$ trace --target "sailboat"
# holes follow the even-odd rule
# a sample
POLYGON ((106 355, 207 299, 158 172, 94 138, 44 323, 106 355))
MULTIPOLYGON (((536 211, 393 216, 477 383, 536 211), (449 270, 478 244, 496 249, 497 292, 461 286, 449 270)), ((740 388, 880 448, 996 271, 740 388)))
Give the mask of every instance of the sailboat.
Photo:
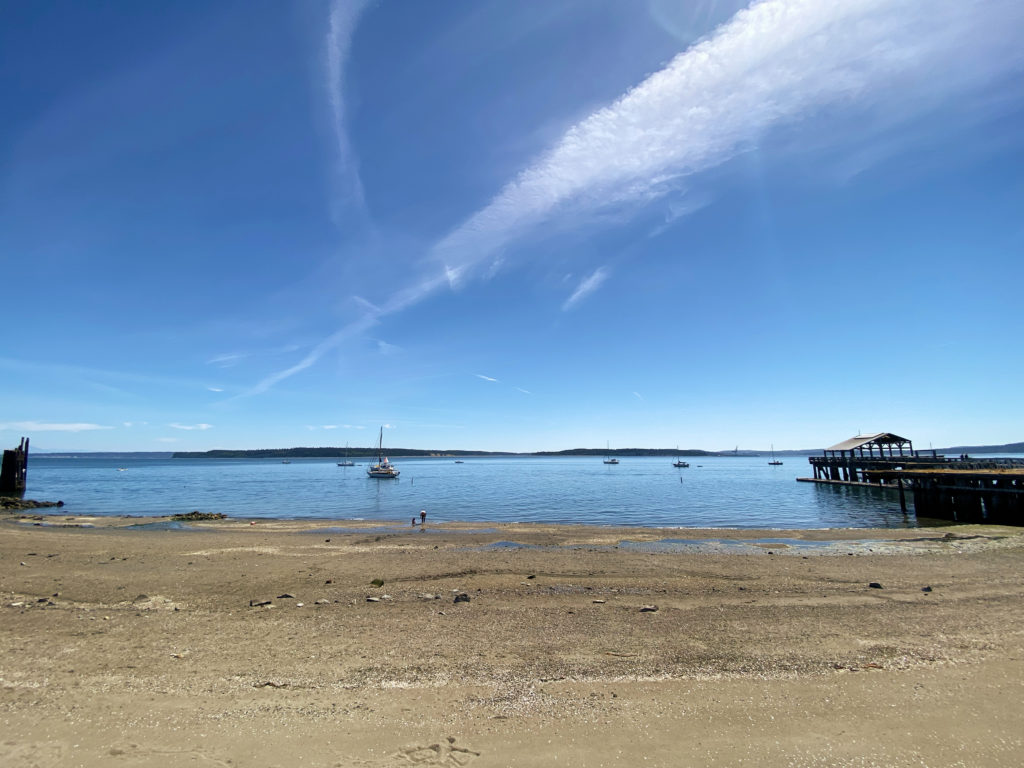
POLYGON ((348 458, 349 450, 349 445, 350 444, 346 443, 345 456, 344 460, 337 463, 337 466, 347 467, 348 466, 353 466, 356 464, 348 458))
POLYGON ((400 473, 390 462, 388 458, 383 456, 382 451, 382 428, 381 426, 379 438, 377 463, 369 466, 367 470, 368 477, 382 479, 393 478, 397 479, 400 473))
POLYGON ((771 448, 771 459, 767 464, 774 466, 778 466, 783 465, 783 462, 775 459, 774 452, 774 447, 772 443, 771 448))
POLYGON ((689 466, 688 462, 682 461, 679 457, 678 453, 679 449, 677 444, 676 453, 676 459, 673 463, 673 466, 677 468, 688 468, 689 466))
POLYGON ((617 458, 610 456, 610 442, 606 444, 606 456, 603 462, 605 464, 619 464, 619 460, 617 458))

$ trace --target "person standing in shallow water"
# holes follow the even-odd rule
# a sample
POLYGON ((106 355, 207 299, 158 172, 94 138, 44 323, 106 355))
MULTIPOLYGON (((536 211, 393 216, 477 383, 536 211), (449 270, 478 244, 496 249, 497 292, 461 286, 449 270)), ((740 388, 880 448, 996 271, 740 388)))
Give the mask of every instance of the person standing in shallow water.
POLYGON ((426 512, 425 510, 421 510, 420 514, 420 518, 421 524, 425 524, 426 516, 426 512))

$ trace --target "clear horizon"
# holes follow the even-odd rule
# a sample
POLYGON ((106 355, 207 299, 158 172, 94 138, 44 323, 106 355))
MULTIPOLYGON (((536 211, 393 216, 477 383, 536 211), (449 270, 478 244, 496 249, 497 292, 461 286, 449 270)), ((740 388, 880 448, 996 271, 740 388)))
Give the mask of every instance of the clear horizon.
POLYGON ((1024 433, 1020 297, 1024 244, 1024 5, 1014 0, 768 0, 488 2, 407 3, 360 0, 288 4, 226 0, 195 4, 38 2, 7 5, 1 35, 0 260, 6 320, 0 342, 0 448, 11 448, 23 434, 40 450, 134 452, 373 443, 382 424, 385 446, 472 445, 471 450, 545 451, 580 445, 745 446, 829 446, 858 433, 893 432, 912 439, 915 447, 1012 444, 1024 433))

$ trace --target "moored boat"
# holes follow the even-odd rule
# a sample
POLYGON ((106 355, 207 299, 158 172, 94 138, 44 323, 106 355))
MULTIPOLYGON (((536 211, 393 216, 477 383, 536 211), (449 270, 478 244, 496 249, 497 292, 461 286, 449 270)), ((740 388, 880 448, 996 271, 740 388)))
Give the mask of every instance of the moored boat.
POLYGON ((385 479, 393 478, 397 479, 400 473, 399 470, 392 465, 387 457, 383 456, 382 449, 382 428, 380 429, 377 463, 370 465, 367 469, 367 473, 370 478, 385 479))

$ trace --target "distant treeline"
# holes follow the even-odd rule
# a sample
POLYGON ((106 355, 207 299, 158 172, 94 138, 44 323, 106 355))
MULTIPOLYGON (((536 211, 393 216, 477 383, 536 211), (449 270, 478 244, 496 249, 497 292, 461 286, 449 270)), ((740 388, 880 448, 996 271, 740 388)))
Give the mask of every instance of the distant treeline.
MULTIPOLYGON (((388 448, 384 453, 391 457, 507 456, 685 456, 689 457, 710 456, 755 456, 761 454, 750 451, 734 451, 716 452, 693 449, 678 450, 674 449, 627 448, 610 450, 600 449, 578 448, 559 451, 546 451, 527 453, 460 450, 428 450, 399 448, 388 448)), ((228 450, 220 449, 201 452, 174 452, 171 458, 335 458, 347 456, 351 458, 377 458, 377 448, 297 447, 280 449, 228 450)))
MULTIPOLYGON (((375 447, 365 448, 351 447, 347 448, 331 447, 297 447, 295 448, 235 450, 218 449, 202 452, 181 451, 172 453, 172 458, 338 458, 346 456, 350 458, 376 458, 379 450, 375 447)), ((509 452, 497 452, 454 450, 429 450, 398 448, 388 448, 382 452, 388 456, 403 456, 407 457, 420 456, 431 457, 460 456, 516 455, 509 452)))
POLYGON ((1018 442, 1000 445, 974 446, 955 446, 947 448, 937 449, 938 453, 950 454, 995 453, 1024 453, 1024 442, 1018 442))

